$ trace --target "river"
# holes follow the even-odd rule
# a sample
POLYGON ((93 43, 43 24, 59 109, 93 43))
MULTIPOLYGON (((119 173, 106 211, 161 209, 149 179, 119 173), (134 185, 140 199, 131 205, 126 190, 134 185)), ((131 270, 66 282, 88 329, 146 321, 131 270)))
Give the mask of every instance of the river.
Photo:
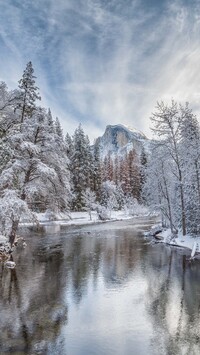
POLYGON ((150 221, 141 220, 106 223, 81 227, 69 227, 56 234, 50 231, 40 234, 30 232, 26 238, 28 247, 14 254, 14 259, 17 265, 12 271, 0 263, 0 354, 94 355, 109 355, 114 354, 127 355, 157 355, 200 354, 200 261, 189 262, 187 250, 152 243, 150 239, 143 237, 143 231, 149 227, 150 221))

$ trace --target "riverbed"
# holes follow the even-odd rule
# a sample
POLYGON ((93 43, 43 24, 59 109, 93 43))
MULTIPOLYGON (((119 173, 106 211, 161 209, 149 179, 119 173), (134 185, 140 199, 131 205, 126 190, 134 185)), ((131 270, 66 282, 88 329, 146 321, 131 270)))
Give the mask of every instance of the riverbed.
POLYGON ((80 227, 71 227, 65 228, 56 233, 53 227, 42 233, 29 232, 26 237, 27 247, 14 253, 13 257, 17 267, 11 271, 0 264, 0 354, 43 354, 96 355, 127 354, 144 355, 156 354, 161 355, 200 354, 200 261, 190 262, 188 259, 190 254, 187 250, 154 243, 149 239, 144 237, 143 233, 153 222, 147 219, 105 223, 80 227))

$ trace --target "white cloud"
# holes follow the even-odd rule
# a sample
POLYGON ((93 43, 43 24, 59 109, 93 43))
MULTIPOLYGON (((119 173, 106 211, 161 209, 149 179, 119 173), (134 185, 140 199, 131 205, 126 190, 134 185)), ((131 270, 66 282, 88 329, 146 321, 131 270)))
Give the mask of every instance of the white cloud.
POLYGON ((149 117, 155 106, 157 100, 171 100, 172 97, 180 102, 189 101, 197 113, 199 110, 200 82, 199 78, 200 66, 199 62, 200 46, 200 7, 197 2, 195 7, 186 6, 180 1, 174 1, 165 5, 162 10, 151 7, 140 6, 140 1, 128 1, 113 0, 109 2, 102 2, 98 0, 59 1, 47 0, 42 8, 38 1, 33 3, 32 10, 34 14, 31 24, 26 23, 31 2, 27 0, 21 3, 21 10, 17 9, 10 0, 4 7, 6 14, 10 13, 12 23, 9 27, 2 18, 0 29, 4 43, 10 54, 7 58, 0 58, 0 64, 3 71, 2 78, 9 83, 19 79, 26 61, 33 59, 35 70, 45 105, 50 106, 54 114, 59 116, 66 131, 72 132, 81 120, 86 131, 92 140, 97 134, 102 134, 107 123, 114 124, 120 123, 133 126, 149 135, 149 117))

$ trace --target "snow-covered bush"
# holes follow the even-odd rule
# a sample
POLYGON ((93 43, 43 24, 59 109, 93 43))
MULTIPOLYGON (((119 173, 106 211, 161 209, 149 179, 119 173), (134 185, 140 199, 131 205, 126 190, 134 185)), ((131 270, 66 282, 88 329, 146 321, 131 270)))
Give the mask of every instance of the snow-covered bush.
POLYGON ((144 216, 149 214, 149 209, 145 206, 138 203, 137 199, 136 199, 132 197, 128 197, 126 200, 125 207, 126 212, 130 215, 133 216, 144 216))
POLYGON ((97 210, 97 214, 99 219, 104 221, 105 220, 109 220, 110 218, 110 209, 109 211, 106 207, 99 205, 98 205, 96 209, 97 210))
POLYGON ((45 219, 49 221, 53 221, 56 220, 56 213, 53 211, 49 209, 47 209, 45 213, 45 219))
POLYGON ((120 207, 119 206, 117 199, 117 187, 113 182, 108 180, 108 181, 103 182, 101 192, 101 204, 111 211, 112 210, 116 210, 120 207))
POLYGON ((6 189, 5 189, 0 199, 0 233, 4 234, 5 235, 10 235, 12 228, 14 224, 19 222, 22 218, 34 221, 36 221, 36 218, 34 213, 29 209, 27 204, 26 201, 24 201, 18 196, 17 191, 6 189))
POLYGON ((85 210, 89 213, 90 219, 90 220, 92 219, 91 212, 93 210, 96 208, 96 196, 94 192, 89 188, 87 188, 82 194, 83 202, 85 206, 84 205, 84 210, 85 210))

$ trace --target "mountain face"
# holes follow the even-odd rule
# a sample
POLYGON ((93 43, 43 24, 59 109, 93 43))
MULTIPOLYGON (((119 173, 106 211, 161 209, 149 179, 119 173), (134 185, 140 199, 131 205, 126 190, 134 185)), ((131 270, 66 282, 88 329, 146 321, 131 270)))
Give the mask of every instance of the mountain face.
POLYGON ((143 147, 146 151, 149 141, 143 133, 135 131, 120 124, 116 125, 107 125, 105 132, 102 137, 97 138, 95 145, 99 144, 102 160, 106 156, 110 154, 113 158, 116 156, 123 156, 131 150, 134 149, 137 154, 140 155, 143 147))

